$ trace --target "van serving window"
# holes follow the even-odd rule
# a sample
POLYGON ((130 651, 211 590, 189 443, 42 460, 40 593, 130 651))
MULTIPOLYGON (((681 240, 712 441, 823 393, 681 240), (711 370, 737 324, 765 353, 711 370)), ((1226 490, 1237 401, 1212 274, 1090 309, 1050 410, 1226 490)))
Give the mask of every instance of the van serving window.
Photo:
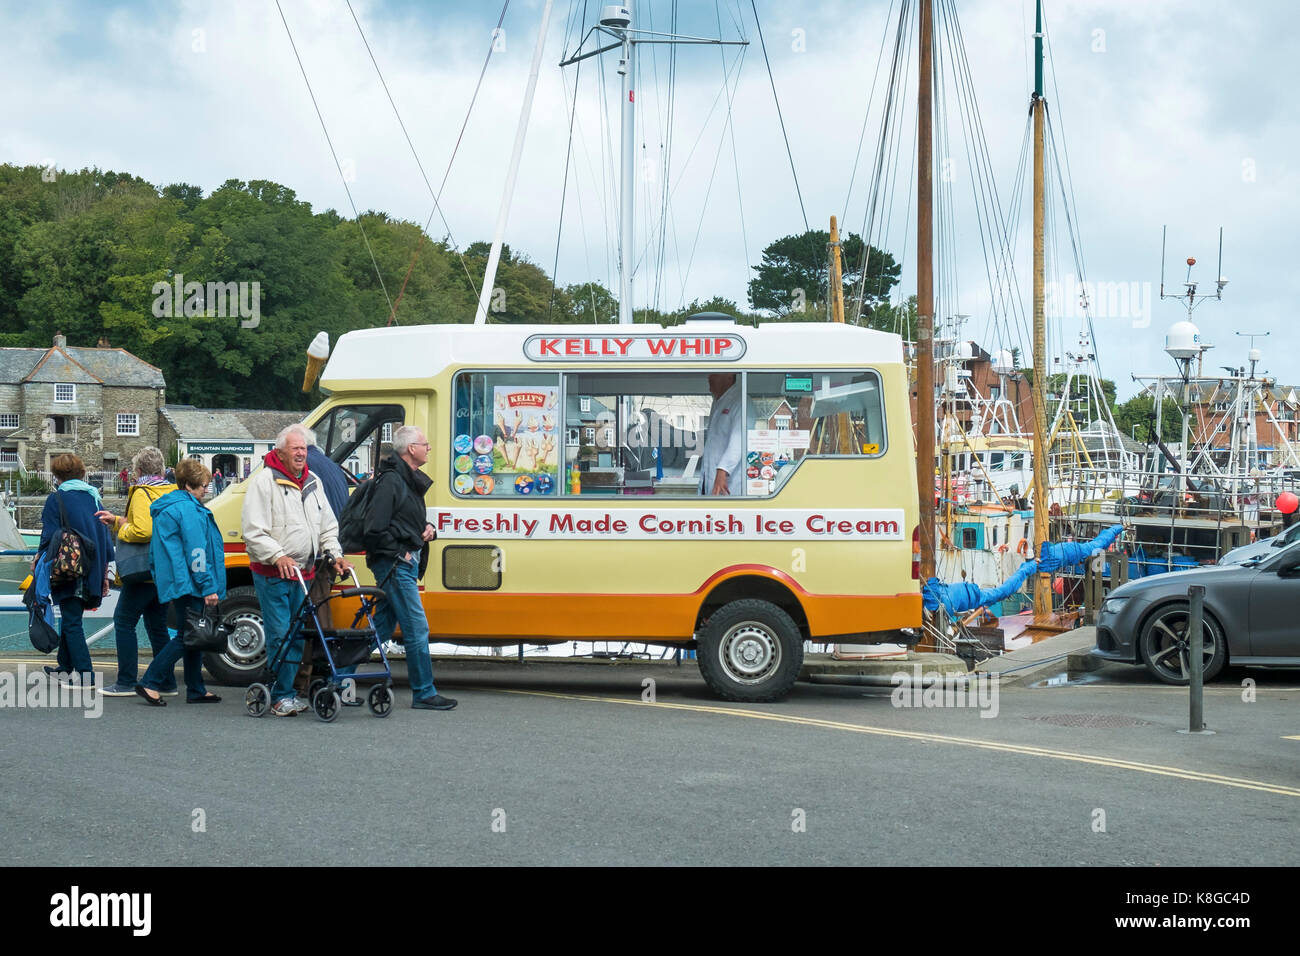
POLYGON ((565 428, 579 431, 584 441, 577 447, 568 446, 564 472, 566 493, 585 496, 646 494, 698 496, 700 487, 699 467, 705 432, 703 428, 713 401, 708 390, 708 372, 621 371, 566 374, 565 428))
POLYGON ((557 373, 499 372, 472 372, 455 376, 453 423, 451 435, 452 491, 461 496, 559 495, 560 491, 560 464, 565 434, 561 432, 560 381, 557 373))
POLYGON ((879 376, 870 371, 796 370, 781 372, 751 372, 746 375, 748 410, 746 470, 748 496, 773 494, 805 456, 877 457, 885 451, 884 419, 879 376))

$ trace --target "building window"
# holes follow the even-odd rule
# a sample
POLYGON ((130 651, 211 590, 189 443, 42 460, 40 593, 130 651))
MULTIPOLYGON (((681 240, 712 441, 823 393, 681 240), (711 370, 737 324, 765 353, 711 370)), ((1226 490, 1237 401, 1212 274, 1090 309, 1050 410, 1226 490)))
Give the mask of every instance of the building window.
POLYGON ((10 448, 0 448, 0 465, 17 465, 19 462, 18 451, 16 447, 10 448))
POLYGON ((976 549, 977 545, 977 533, 975 528, 969 527, 965 527, 961 529, 961 547, 964 549, 976 549))
POLYGON ((584 440, 589 444, 593 444, 595 440, 595 427, 587 427, 583 429, 584 435, 584 440))
POLYGON ((54 434, 72 434, 72 418, 69 416, 51 416, 48 420, 50 423, 50 431, 54 434))
POLYGON ((16 413, 0 413, 0 429, 15 429, 19 427, 19 415, 16 413))
POLYGON ((580 444, 580 429, 576 428, 570 428, 566 430, 566 445, 571 446, 575 446, 580 444))
POLYGON ((591 397, 587 396, 579 397, 579 407, 581 413, 590 413, 591 409, 591 397))
POLYGON ((394 423, 391 421, 384 423, 381 428, 381 442, 391 444, 392 440, 394 423))
POLYGON ((55 384, 55 401, 62 403, 70 403, 75 401, 75 384, 60 384, 55 384))
POLYGON ((135 413, 118 413, 116 421, 116 434, 119 436, 139 436, 139 415, 135 413))
POLYGON ((775 418, 774 422, 776 430, 787 430, 790 428, 791 420, 791 416, 780 415, 775 418))

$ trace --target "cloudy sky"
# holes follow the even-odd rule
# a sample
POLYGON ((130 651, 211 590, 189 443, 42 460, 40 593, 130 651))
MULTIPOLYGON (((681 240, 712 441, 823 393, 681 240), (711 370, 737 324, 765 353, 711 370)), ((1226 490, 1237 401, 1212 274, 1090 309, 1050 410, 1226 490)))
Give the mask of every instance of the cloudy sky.
MULTIPOLYGON (((1164 329, 1183 316, 1179 302, 1158 302, 1162 225, 1169 228, 1167 287, 1182 280, 1190 254, 1203 290, 1214 286, 1219 226, 1224 228, 1224 300, 1206 303, 1193 317, 1214 349, 1206 369, 1244 362, 1246 346, 1235 331, 1266 332, 1264 368, 1300 383, 1290 294, 1300 216, 1300 114, 1290 102, 1300 51, 1288 3, 1179 0, 1048 0, 1049 101, 1073 181, 1073 211, 1090 282, 1112 283, 1095 316, 1101 371, 1130 395, 1133 375, 1174 370, 1162 351, 1164 329)), ((838 215, 855 232, 864 223, 896 2, 757 2, 758 25, 749 0, 691 0, 678 21, 678 33, 751 41, 747 48, 680 47, 672 87, 667 46, 642 46, 638 72, 636 304, 670 307, 719 294, 743 303, 750 269, 767 243, 838 215), (801 211, 759 39, 760 24, 803 199, 801 211), (671 192, 663 220, 665 168, 671 192)), ((316 209, 351 209, 274 1, 33 3, 0 2, 0 162, 125 170, 158 184, 185 181, 209 191, 229 179, 270 179, 288 185, 316 209)), ((429 232, 463 245, 493 234, 543 2, 512 0, 495 41, 500 0, 352 0, 352 5, 433 187, 448 182, 429 232), (477 104, 468 110, 484 57, 495 46, 477 104)), ((559 244, 559 282, 598 280, 614 288, 618 82, 613 54, 561 70, 557 63, 578 44, 584 3, 556 0, 506 240, 551 272, 559 244), (562 232, 559 218, 575 86, 577 106, 562 232)), ((434 205, 344 0, 280 0, 357 207, 425 223, 434 205)), ((970 0, 957 6, 985 141, 1004 212, 1010 211, 1031 83, 1033 0, 970 0)), ((957 296, 942 307, 971 315, 966 332, 991 348, 1028 345, 1014 323, 990 322, 988 282, 957 100, 949 94, 948 123, 952 201, 946 234, 957 296)), ((887 164, 897 178, 882 207, 881 242, 904 262, 903 290, 915 291, 915 212, 910 210, 911 129, 887 164)), ((1029 291, 1028 199, 1014 223, 1020 293, 1029 291)), ((647 29, 668 30, 671 3, 639 0, 638 23, 647 29)), ((1072 347, 1077 320, 1069 315, 1054 323, 1054 352, 1072 347)), ((1067 243, 1058 200, 1056 242, 1067 243)), ((914 105, 914 59, 904 110, 914 105)), ((588 27, 600 3, 586 2, 588 27)))

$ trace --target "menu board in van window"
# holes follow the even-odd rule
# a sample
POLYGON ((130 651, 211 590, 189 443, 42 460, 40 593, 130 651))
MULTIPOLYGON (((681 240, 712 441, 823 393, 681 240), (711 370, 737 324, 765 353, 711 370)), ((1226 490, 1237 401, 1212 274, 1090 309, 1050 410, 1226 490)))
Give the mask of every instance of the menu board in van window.
POLYGON ((549 475, 553 481, 558 474, 559 447, 558 436, 559 417, 558 402, 558 388, 497 385, 494 389, 494 443, 492 451, 494 474, 527 476, 549 475))

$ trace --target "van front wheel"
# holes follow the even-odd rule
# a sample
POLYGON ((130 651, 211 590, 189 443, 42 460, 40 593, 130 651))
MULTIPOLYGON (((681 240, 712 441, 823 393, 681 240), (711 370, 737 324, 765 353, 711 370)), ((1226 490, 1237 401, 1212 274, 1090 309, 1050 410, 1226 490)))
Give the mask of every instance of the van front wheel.
POLYGON ((710 616, 698 636, 698 661, 701 675, 711 690, 723 699, 748 702, 768 702, 785 698, 799 675, 803 659, 803 641, 798 627, 787 613, 775 604, 758 599, 741 599, 726 604, 710 616))
POLYGON ((208 652, 204 654, 204 665, 215 684, 235 687, 248 686, 261 676, 266 660, 266 646, 260 605, 253 587, 245 586, 231 589, 218 608, 220 623, 226 627, 229 635, 227 650, 220 652, 208 652))

